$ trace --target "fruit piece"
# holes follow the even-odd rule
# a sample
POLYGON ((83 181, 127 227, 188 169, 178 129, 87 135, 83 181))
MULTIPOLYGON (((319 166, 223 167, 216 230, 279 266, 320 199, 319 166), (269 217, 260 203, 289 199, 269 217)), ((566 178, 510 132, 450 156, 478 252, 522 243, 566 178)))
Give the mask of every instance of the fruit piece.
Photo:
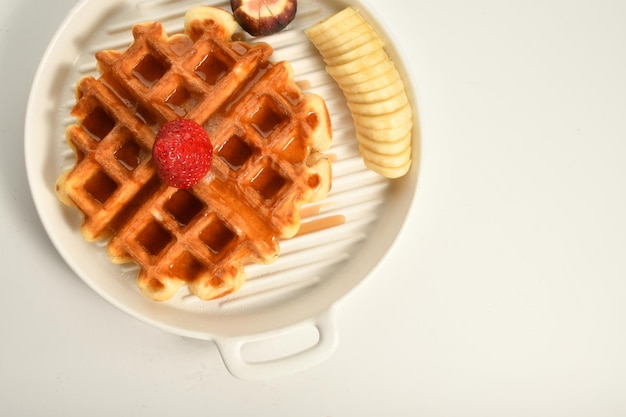
POLYGON ((303 31, 321 54, 328 72, 343 92, 354 121, 355 133, 365 166, 386 177, 397 178, 407 173, 411 165, 413 126, 413 114, 403 81, 396 67, 384 49, 384 43, 369 24, 353 9, 349 7, 303 31))
POLYGON ((338 54, 330 58, 325 59, 325 63, 330 66, 335 66, 350 62, 360 58, 367 55, 372 52, 383 51, 382 46, 383 46, 382 42, 378 39, 372 38, 349 50, 338 54))
POLYGON ((412 162, 410 159, 404 164, 400 166, 389 166, 388 164, 382 165, 377 164, 368 159, 364 158, 364 162, 365 166, 383 176, 391 179, 403 177, 409 170, 411 166, 412 162))
POLYGON ((387 54, 381 49, 377 49, 365 55, 349 61, 337 65, 327 64, 327 71, 335 78, 349 77, 352 79, 355 77, 350 77, 353 74, 360 74, 371 71, 373 68, 377 68, 379 64, 384 65, 383 61, 386 61, 387 54))
POLYGON ((319 45, 320 51, 324 57, 338 57, 353 50, 364 44, 374 41, 380 42, 382 47, 382 40, 369 30, 369 25, 364 23, 350 30, 349 34, 332 42, 327 43, 325 46, 319 45))
MULTIPOLYGON (((386 74, 395 70, 394 64, 388 58, 381 61, 368 63, 365 61, 360 61, 357 65, 363 70, 346 74, 346 71, 350 71, 348 63, 338 67, 327 66, 326 69, 329 74, 340 84, 346 86, 361 85, 369 89, 369 82, 382 77, 386 77, 386 74)), ((363 91, 359 88, 355 87, 356 90, 363 91)))
POLYGON ((360 135, 379 142, 395 142, 406 136, 408 134, 410 135, 413 127, 412 123, 405 123, 392 128, 386 127, 379 129, 357 125, 356 128, 356 132, 357 136, 360 135))
MULTIPOLYGON (((316 24, 308 28, 303 32, 311 39, 316 39, 320 43, 324 42, 328 30, 345 25, 345 23, 350 23, 355 17, 357 11, 350 7, 346 7, 331 17, 316 24)), ((350 25, 352 28, 354 25, 350 25)))
POLYGON ((375 150, 368 148, 360 143, 359 148, 360 153, 368 160, 375 164, 392 168, 404 166, 411 158, 411 148, 406 148, 399 152, 394 154, 390 153, 382 153, 377 150, 375 150))
POLYGON ((201 37, 205 30, 206 25, 212 22, 219 22, 219 25, 212 25, 217 32, 215 34, 216 38, 230 39, 235 32, 239 27, 232 14, 225 10, 219 8, 203 5, 197 5, 189 8, 184 17, 184 31, 194 39, 201 37))
POLYGON ((366 93, 380 89, 398 81, 399 80, 401 81, 399 73, 395 67, 393 67, 383 74, 380 74, 372 78, 365 82, 359 82, 352 84, 348 84, 343 82, 346 77, 342 77, 342 79, 336 80, 342 90, 346 95, 366 93))
POLYGON ((278 32, 284 29, 295 17, 297 9, 297 0, 231 0, 231 8, 235 19, 244 30, 253 36, 267 36, 278 32))
POLYGON ((411 135, 410 131, 395 141, 380 141, 376 139, 372 139, 358 132, 356 134, 360 145, 369 149, 375 150, 379 153, 385 155, 401 153, 409 147, 410 147, 411 135))
POLYGON ((213 148, 206 132, 198 123, 187 119, 176 119, 163 125, 156 136, 152 151, 153 160, 156 172, 163 181, 169 185, 178 188, 190 188, 200 181, 206 174, 211 167, 213 148))
POLYGON ((349 101, 355 103, 371 103, 386 100, 404 91, 404 84, 399 78, 387 85, 378 89, 372 91, 357 93, 347 93, 346 96, 349 101))
POLYGON ((405 105, 395 111, 388 113, 373 115, 352 114, 358 128, 362 130, 369 130, 373 132, 379 130, 394 129, 399 126, 405 126, 408 124, 412 124, 412 113, 409 106, 405 105))
POLYGON ((408 97, 402 93, 396 95, 380 101, 365 103, 357 103, 353 102, 348 98, 347 104, 353 114, 369 116, 375 116, 394 112, 404 107, 408 106, 408 97))
MULTIPOLYGON (((368 31, 367 25, 363 25, 363 22, 359 15, 353 10, 352 14, 343 16, 341 19, 334 20, 334 24, 326 26, 322 24, 321 26, 322 30, 317 35, 313 35, 311 30, 305 30, 305 34, 316 39, 317 44, 323 49, 326 49, 336 45, 343 40, 341 40, 345 33, 352 33, 355 31, 359 33, 368 31)), ((341 17, 341 12, 335 17, 341 17)))

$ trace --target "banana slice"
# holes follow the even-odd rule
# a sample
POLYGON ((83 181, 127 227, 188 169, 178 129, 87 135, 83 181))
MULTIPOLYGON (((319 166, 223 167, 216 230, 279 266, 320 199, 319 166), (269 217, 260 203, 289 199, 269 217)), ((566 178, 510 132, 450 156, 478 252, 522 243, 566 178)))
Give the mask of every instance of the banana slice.
POLYGON ((395 67, 393 67, 383 74, 379 74, 377 77, 371 79, 366 82, 358 82, 351 84, 343 83, 344 79, 335 80, 345 95, 367 93, 380 89, 389 85, 390 84, 400 80, 400 76, 395 67))
POLYGON ((332 24, 323 24, 318 27, 311 27, 304 32, 308 34, 307 36, 316 38, 316 42, 322 45, 329 43, 329 45, 336 45, 343 34, 348 31, 362 24, 363 22, 354 9, 347 8, 335 15, 336 21, 332 24))
POLYGON ((338 65, 327 65, 327 71, 335 78, 340 78, 345 77, 350 79, 348 81, 356 78, 354 77, 348 77, 354 74, 361 75, 371 74, 377 75, 379 74, 370 72, 379 66, 381 71, 385 71, 384 65, 387 65, 387 54, 381 49, 377 49, 363 56, 338 65))
POLYGON ((370 103, 377 102, 389 99, 405 91, 403 82, 399 78, 387 85, 375 90, 360 93, 354 92, 350 93, 346 93, 346 98, 353 103, 370 103))
POLYGON ((319 48, 327 53, 343 45, 350 40, 359 38, 363 43, 370 39, 375 39, 377 36, 372 36, 371 27, 360 19, 357 14, 354 18, 341 24, 344 27, 336 28, 331 28, 328 33, 324 33, 323 41, 319 42, 319 48), (342 31, 340 36, 331 37, 331 35, 337 34, 337 30, 342 31), (349 34, 349 36, 345 36, 345 32, 349 34), (352 19, 359 19, 358 21, 352 19), (370 36, 363 36, 367 34, 370 36))
POLYGON ((331 55, 331 57, 325 60, 325 63, 330 66, 337 66, 355 61, 372 53, 376 53, 383 52, 382 47, 383 46, 381 41, 375 38, 370 38, 369 40, 359 45, 337 55, 331 55))
POLYGON ((356 134, 365 137, 377 142, 395 142, 399 140, 412 131, 413 125, 412 123, 407 123, 394 127, 396 128, 386 128, 380 129, 364 128, 360 126, 356 125, 356 134))
POLYGON ((396 167, 384 165, 379 165, 367 159, 363 158, 365 166, 383 176, 391 179, 403 177, 409 170, 412 163, 411 159, 404 164, 396 167))
POLYGON ((407 163, 411 161, 411 148, 406 149, 396 154, 382 154, 360 145, 359 150, 364 160, 369 162, 373 165, 387 168, 397 170, 397 169, 406 167, 407 163))
POLYGON ((379 174, 389 178, 397 178, 406 174, 410 168, 412 159, 412 148, 413 114, 403 81, 395 65, 384 50, 384 44, 372 28, 354 9, 347 7, 338 13, 306 29, 305 33, 320 53, 326 64, 326 69, 343 92, 352 115, 361 156, 366 166, 379 174))
POLYGON ((353 114, 355 124, 367 131, 371 131, 373 136, 377 130, 393 129, 398 126, 412 125, 412 114, 410 106, 406 106, 403 106, 395 111, 389 113, 373 115, 373 116, 357 114, 353 114))
POLYGON ((363 135, 358 132, 356 133, 360 146, 361 146, 374 151, 379 154, 385 155, 401 153, 411 146, 410 145, 412 138, 412 132, 410 131, 396 141, 379 141, 363 135))
POLYGON ((329 18, 329 20, 325 22, 323 21, 317 24, 306 29, 305 32, 309 38, 310 37, 319 38, 324 32, 334 25, 336 26, 341 24, 346 18, 354 16, 357 12, 353 9, 348 7, 337 13, 333 17, 332 23, 329 18))
POLYGON ((373 81, 382 76, 393 71, 395 67, 394 63, 387 59, 379 62, 371 62, 369 67, 366 63, 361 64, 363 69, 362 71, 346 74, 342 68, 332 67, 328 67, 326 68, 329 74, 341 85, 347 86, 356 85, 360 85, 367 86, 370 81, 373 81))
POLYGON ((332 44, 328 43, 325 45, 316 45, 318 49, 324 57, 338 57, 351 51, 365 44, 373 41, 377 41, 384 47, 382 40, 375 35, 370 29, 369 25, 363 23, 350 31, 348 36, 337 38, 332 44))
POLYGON ((381 101, 362 103, 355 103, 351 101, 349 97, 348 98, 347 104, 351 111, 354 113, 367 116, 374 116, 384 114, 391 113, 409 105, 408 98, 404 92, 401 92, 394 96, 381 101))

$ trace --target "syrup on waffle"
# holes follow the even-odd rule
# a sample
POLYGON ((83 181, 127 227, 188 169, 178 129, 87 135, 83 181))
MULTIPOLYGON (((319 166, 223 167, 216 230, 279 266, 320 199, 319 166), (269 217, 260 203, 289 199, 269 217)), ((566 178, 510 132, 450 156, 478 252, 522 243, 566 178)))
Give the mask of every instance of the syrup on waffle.
POLYGON ((77 84, 77 102, 72 112, 78 121, 67 128, 66 138, 76 155, 76 164, 57 179, 57 194, 63 203, 77 207, 83 215, 81 233, 88 242, 108 238, 107 253, 115 263, 136 262, 139 266, 137 285, 149 297, 156 300, 168 300, 183 286, 202 299, 214 299, 236 291, 245 280, 244 266, 252 262, 271 263, 279 254, 279 239, 294 236, 300 227, 300 206, 324 198, 332 185, 330 161, 320 152, 331 145, 331 128, 327 107, 320 97, 302 92, 293 80, 293 70, 287 62, 271 62, 272 47, 264 43, 251 44, 231 39, 238 27, 230 13, 214 7, 196 6, 185 15, 185 33, 168 36, 158 21, 133 26, 134 41, 126 51, 100 51, 96 55, 100 77, 82 77, 77 84), (184 190, 168 186, 155 175, 150 151, 161 124, 178 117, 192 119, 204 126, 214 146, 213 164, 210 173, 194 187, 184 190))

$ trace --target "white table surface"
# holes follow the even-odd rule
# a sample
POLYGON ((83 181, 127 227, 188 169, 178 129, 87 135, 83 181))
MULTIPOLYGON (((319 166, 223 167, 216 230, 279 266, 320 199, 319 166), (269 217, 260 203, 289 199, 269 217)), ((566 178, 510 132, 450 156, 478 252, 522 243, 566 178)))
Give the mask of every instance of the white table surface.
POLYGON ((76 0, 3 0, 0 5, 1 106, 0 199, 0 252, 3 291, 0 303, 0 415, 170 416, 243 415, 292 416, 626 416, 626 65, 626 1, 429 1, 369 0, 370 5, 400 43, 417 84, 423 139, 423 159, 416 199, 405 231, 379 270, 340 303, 337 316, 340 339, 336 352, 324 364, 286 378, 252 382, 231 378, 212 343, 175 336, 134 319, 102 300, 67 267, 46 235, 35 210, 27 184, 23 150, 23 123, 30 84, 45 46, 76 0))

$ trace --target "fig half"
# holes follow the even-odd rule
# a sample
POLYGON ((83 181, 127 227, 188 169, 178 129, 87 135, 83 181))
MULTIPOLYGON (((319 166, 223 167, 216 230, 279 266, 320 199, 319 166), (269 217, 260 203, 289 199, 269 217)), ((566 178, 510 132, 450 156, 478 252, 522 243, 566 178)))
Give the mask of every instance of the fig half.
POLYGON ((267 36, 278 32, 284 29, 295 17, 297 9, 297 0, 231 0, 231 8, 235 19, 244 30, 251 35, 256 37, 261 36, 267 36))

